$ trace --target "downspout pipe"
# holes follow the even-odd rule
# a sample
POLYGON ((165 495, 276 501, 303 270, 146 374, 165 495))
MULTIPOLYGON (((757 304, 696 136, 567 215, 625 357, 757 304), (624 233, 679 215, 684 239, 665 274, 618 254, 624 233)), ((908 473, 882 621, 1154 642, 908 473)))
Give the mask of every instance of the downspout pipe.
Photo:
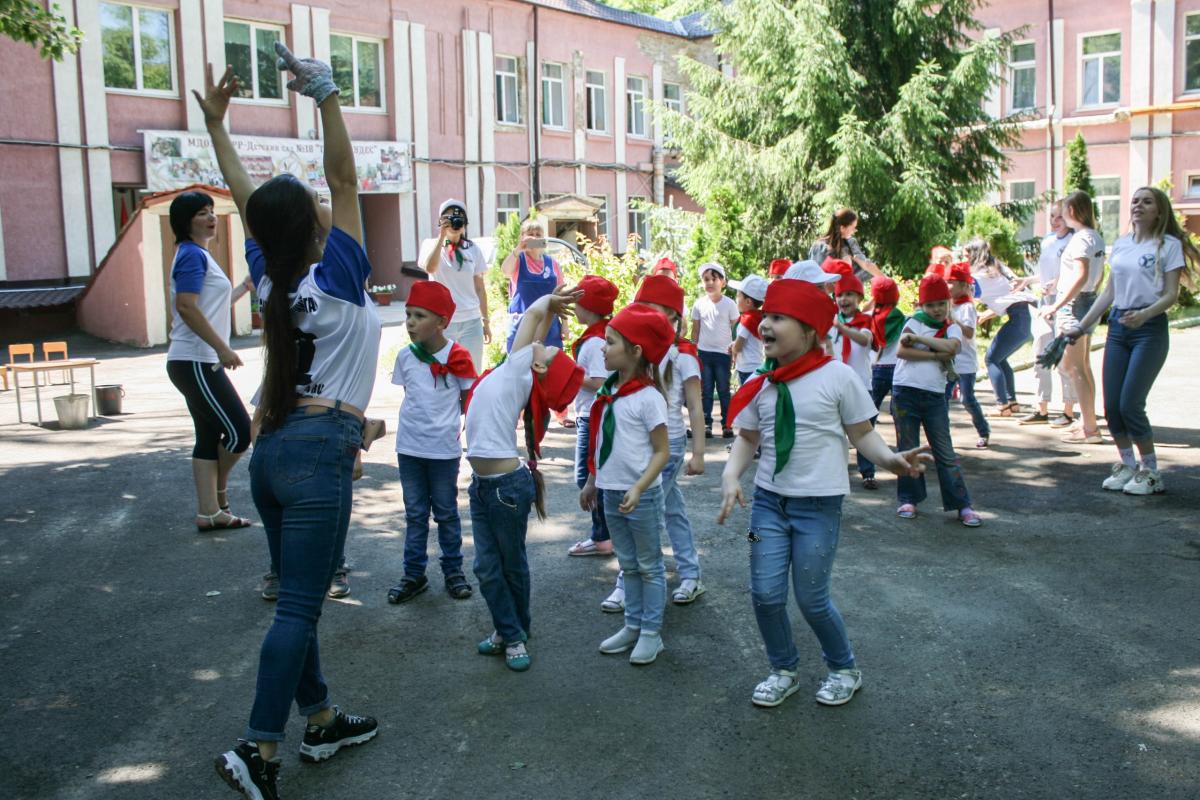
POLYGON ((536 205, 540 200, 541 195, 540 182, 540 139, 541 131, 538 100, 540 88, 539 21, 538 6, 533 4, 533 61, 532 69, 534 76, 534 82, 529 124, 534 127, 535 134, 532 138, 533 148, 531 170, 532 193, 531 205, 536 205))

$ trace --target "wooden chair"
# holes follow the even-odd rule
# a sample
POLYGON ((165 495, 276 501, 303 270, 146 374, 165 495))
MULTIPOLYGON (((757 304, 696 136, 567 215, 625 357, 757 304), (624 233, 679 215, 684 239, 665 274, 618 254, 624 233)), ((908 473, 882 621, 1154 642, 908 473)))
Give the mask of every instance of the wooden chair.
MULTIPOLYGON (((34 344, 11 344, 8 346, 9 364, 15 363, 17 356, 23 356, 27 357, 29 362, 33 362, 35 357, 34 344)), ((5 375, 5 386, 8 387, 8 383, 7 376, 9 372, 7 364, 4 371, 5 375)), ((14 380, 19 380, 19 377, 14 375, 14 380)), ((38 380, 35 373, 35 382, 38 380)))
MULTIPOLYGON (((56 341, 52 342, 42 342, 43 359, 47 361, 52 360, 51 355, 60 355, 64 360, 69 359, 67 343, 64 341, 56 341)), ((65 370, 59 373, 61 380, 57 383, 64 384, 68 382, 65 370)), ((50 383, 49 378, 49 374, 47 374, 47 382, 50 383)))

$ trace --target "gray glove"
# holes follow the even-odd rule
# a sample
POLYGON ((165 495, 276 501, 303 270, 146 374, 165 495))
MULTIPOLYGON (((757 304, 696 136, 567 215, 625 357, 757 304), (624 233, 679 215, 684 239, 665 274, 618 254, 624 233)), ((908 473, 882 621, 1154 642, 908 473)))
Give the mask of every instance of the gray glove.
POLYGON ((287 70, 297 76, 287 83, 287 88, 314 99, 319 106, 330 94, 339 93, 339 89, 333 81, 331 67, 327 64, 315 59, 297 59, 285 45, 277 41, 274 47, 279 58, 277 63, 280 70, 287 70))

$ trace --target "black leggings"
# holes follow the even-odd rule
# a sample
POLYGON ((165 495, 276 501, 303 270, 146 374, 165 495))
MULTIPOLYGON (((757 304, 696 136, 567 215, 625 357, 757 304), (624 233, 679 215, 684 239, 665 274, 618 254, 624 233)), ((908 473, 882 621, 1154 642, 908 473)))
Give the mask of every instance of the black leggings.
POLYGON ((218 460, 218 444, 233 454, 243 453, 250 445, 250 419, 224 368, 217 364, 170 359, 167 363, 167 373, 174 386, 183 394, 194 423, 196 442, 192 453, 193 459, 218 460))

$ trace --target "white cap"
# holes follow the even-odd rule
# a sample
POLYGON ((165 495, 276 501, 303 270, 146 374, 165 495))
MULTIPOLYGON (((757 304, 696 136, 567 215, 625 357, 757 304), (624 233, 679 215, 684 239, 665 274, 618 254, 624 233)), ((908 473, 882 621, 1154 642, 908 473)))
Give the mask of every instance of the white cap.
POLYGON ((784 279, 791 279, 800 280, 819 285, 838 281, 841 278, 840 274, 824 272, 816 262, 811 260, 804 260, 793 264, 784 275, 784 279))
POLYGON ((718 262, 706 262, 698 268, 698 275, 702 278, 705 271, 711 270, 717 272, 723 280, 726 276, 724 268, 718 262))
POLYGON ((749 275, 739 281, 732 281, 728 283, 730 287, 740 292, 748 297, 760 302, 764 301, 768 286, 768 282, 762 277, 755 275, 749 275))
POLYGON ((460 200, 451 198, 444 201, 441 205, 438 213, 439 217, 445 214, 448 209, 452 207, 457 207, 461 209, 465 212, 466 208, 466 203, 460 200))

